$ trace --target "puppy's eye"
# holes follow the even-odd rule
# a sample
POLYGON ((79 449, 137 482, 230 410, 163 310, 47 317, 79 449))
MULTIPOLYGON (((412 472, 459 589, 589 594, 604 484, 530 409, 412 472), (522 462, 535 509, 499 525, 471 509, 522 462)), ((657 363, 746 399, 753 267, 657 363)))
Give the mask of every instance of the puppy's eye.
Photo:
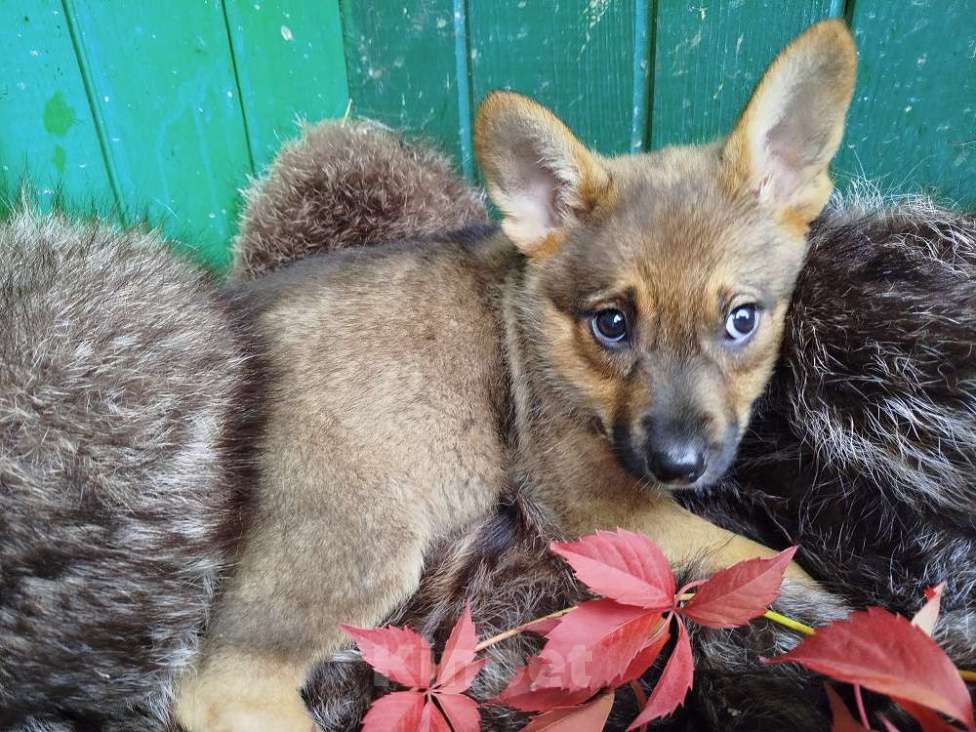
POLYGON ((610 308, 599 311, 591 318, 591 328, 594 336, 598 342, 606 348, 618 349, 628 340, 628 329, 626 317, 623 312, 617 309, 610 308))
POLYGON ((736 343, 743 343, 756 331, 759 321, 759 308, 754 304, 746 304, 737 307, 728 314, 725 324, 725 333, 727 338, 736 343))

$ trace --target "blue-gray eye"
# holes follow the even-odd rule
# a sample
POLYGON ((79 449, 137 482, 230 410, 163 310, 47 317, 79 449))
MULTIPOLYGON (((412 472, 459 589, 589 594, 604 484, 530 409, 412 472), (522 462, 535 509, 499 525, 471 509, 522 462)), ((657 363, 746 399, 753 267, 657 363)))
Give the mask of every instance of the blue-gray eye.
POLYGON ((737 343, 745 342, 756 331, 759 321, 759 310, 755 304, 746 304, 737 307, 730 312, 725 323, 725 331, 728 338, 737 343))
POLYGON ((608 348, 618 348, 628 339, 628 329, 626 315, 618 309, 609 308, 597 312, 591 319, 591 328, 595 338, 602 345, 608 348))

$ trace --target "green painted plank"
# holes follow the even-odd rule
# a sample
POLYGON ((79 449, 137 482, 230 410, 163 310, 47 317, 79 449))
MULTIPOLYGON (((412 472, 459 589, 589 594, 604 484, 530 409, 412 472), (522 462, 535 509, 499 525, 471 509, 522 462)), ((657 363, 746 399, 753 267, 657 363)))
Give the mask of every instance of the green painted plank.
POLYGON ((804 29, 840 8, 829 0, 810 0, 803 2, 784 2, 780 0, 738 0, 734 2, 659 0, 655 33, 655 74, 651 126, 651 147, 656 148, 670 144, 695 143, 707 141, 730 130, 763 71, 779 50, 804 29))
POLYGON ((71 38, 60 3, 54 0, 7 0, 0 8, 0 45, 3 49, 4 73, 0 80, 0 176, 4 196, 15 196, 21 181, 27 181, 35 189, 39 203, 47 209, 60 192, 64 204, 85 211, 93 209, 106 216, 114 207, 115 201, 71 38))
POLYGON ((341 0, 349 88, 353 114, 378 120, 388 125, 430 137, 446 151, 463 160, 470 157, 469 118, 458 111, 468 103, 464 35, 464 1, 457 0, 409 0, 402 3, 341 0))
POLYGON ((636 8, 643 4, 618 0, 563 0, 557 3, 544 3, 527 0, 497 0, 492 2, 472 2, 469 9, 472 87, 475 98, 479 99, 492 89, 507 88, 527 94, 549 107, 569 125, 584 143, 604 153, 619 153, 631 150, 636 84, 641 85, 646 66, 635 60, 635 28, 640 22, 642 30, 647 20, 646 9, 637 14, 636 8))
POLYGON ((310 3, 304 0, 280 0, 276 2, 251 2, 243 0, 225 0, 224 6, 233 50, 238 83, 245 115, 252 159, 258 171, 272 159, 282 140, 298 135, 297 118, 317 120, 342 116, 346 111, 349 99, 338 0, 310 3))
POLYGON ((97 116, 105 132, 107 156, 130 220, 146 215, 153 224, 161 224, 168 233, 184 241, 200 261, 220 269, 230 260, 227 243, 233 232, 239 189, 251 167, 224 15, 219 0, 196 0, 179 4, 179 13, 168 3, 106 3, 99 0, 65 0, 97 116))
POLYGON ((834 171, 880 179, 882 188, 895 193, 931 189, 965 205, 976 206, 976 187, 973 183, 976 166, 976 8, 971 0, 915 0, 911 3, 886 0, 856 0, 852 21, 858 43, 860 62, 858 85, 848 124, 848 133, 834 171))

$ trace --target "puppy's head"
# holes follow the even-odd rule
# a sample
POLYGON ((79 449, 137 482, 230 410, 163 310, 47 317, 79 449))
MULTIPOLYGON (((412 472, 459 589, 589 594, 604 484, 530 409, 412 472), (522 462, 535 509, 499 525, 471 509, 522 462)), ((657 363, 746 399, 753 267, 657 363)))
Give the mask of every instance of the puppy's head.
POLYGON ((518 299, 516 318, 526 352, 527 368, 544 381, 563 409, 606 434, 624 466, 636 474, 673 487, 708 485, 728 467, 749 417, 751 406, 766 384, 777 355, 790 295, 804 258, 808 225, 823 209, 832 188, 827 168, 839 145, 853 88, 856 54, 850 34, 841 22, 829 21, 812 27, 784 50, 766 72, 730 136, 708 146, 670 148, 651 154, 606 159, 586 149, 553 114, 525 97, 505 92, 491 94, 480 107, 476 127, 476 148, 491 197, 503 214, 502 229, 527 258, 524 285, 518 299))

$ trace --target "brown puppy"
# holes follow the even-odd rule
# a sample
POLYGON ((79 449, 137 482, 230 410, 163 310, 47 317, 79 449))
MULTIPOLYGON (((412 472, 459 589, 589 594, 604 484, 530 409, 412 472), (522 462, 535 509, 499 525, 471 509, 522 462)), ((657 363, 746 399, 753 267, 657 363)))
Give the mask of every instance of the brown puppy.
POLYGON ((491 196, 503 214, 502 232, 311 258, 246 286, 246 297, 274 375, 267 388, 268 422, 258 446, 261 476, 254 516, 236 570, 218 604, 200 668, 182 685, 177 714, 189 731, 302 730, 310 725, 297 691, 312 661, 345 643, 337 623, 376 624, 416 589, 426 552, 439 537, 486 514, 508 481, 519 481, 567 535, 618 526, 646 532, 677 562, 709 551, 716 567, 766 552, 763 548, 711 525, 676 506, 667 489, 712 483, 726 469, 777 355, 787 304, 804 256, 806 227, 822 209, 832 188, 826 169, 838 146, 853 85, 856 51, 843 24, 827 21, 808 30, 778 57, 760 84, 732 135, 715 144, 607 159, 589 151, 549 111, 514 93, 493 93, 479 109, 475 143, 491 196))

